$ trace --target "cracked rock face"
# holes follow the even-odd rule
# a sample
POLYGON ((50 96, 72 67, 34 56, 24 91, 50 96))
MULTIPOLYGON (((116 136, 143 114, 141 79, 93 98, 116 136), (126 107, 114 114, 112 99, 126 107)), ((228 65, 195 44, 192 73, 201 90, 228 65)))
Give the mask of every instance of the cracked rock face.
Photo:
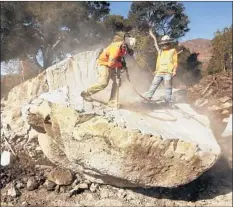
POLYGON ((198 144, 183 140, 176 137, 168 139, 159 136, 155 136, 148 134, 143 134, 138 131, 128 129, 117 126, 115 122, 109 122, 108 118, 102 115, 79 113, 74 109, 45 101, 38 107, 38 114, 29 113, 28 118, 28 122, 32 127, 38 123, 43 123, 40 129, 45 131, 46 137, 40 142, 42 149, 51 160, 62 165, 70 163, 69 168, 75 171, 80 172, 93 181, 101 183, 106 183, 119 186, 138 186, 149 187, 154 186, 173 187, 190 182, 212 166, 218 157, 218 153, 210 150, 203 151, 198 144), (40 111, 47 111, 49 112, 44 118, 40 111), (63 160, 59 159, 62 153, 63 160), (51 142, 51 144, 45 144, 45 142, 51 142))
MULTIPOLYGON (((37 132, 38 142, 43 152, 54 164, 71 170, 82 175, 87 179, 99 183, 110 184, 123 187, 152 187, 156 186, 167 187, 173 187, 191 182, 215 164, 220 154, 220 149, 210 128, 208 127, 209 123, 207 118, 193 111, 188 104, 179 105, 183 110, 190 113, 196 119, 188 118, 178 111, 172 110, 166 110, 159 105, 147 107, 140 103, 133 93, 128 83, 124 82, 120 93, 127 90, 127 98, 132 101, 125 105, 121 109, 115 110, 96 102, 92 103, 83 103, 80 93, 90 84, 96 81, 97 73, 95 67, 98 51, 89 51, 74 56, 72 60, 65 60, 56 65, 52 66, 39 76, 16 87, 12 90, 8 100, 16 102, 20 105, 22 113, 15 112, 13 117, 18 116, 33 130, 37 132), (34 82, 33 88, 24 96, 18 95, 26 88, 34 82)), ((102 101, 106 101, 110 94, 111 83, 107 88, 94 97, 102 101)), ((18 125, 19 129, 23 127, 18 125)))

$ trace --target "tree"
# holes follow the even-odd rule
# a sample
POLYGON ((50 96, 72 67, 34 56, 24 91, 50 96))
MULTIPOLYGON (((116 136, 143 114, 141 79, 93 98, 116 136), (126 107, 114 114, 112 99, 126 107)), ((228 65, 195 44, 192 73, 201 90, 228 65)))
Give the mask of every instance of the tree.
POLYGON ((133 26, 141 30, 148 30, 150 26, 158 35, 163 35, 167 34, 174 38, 178 38, 183 36, 189 31, 188 24, 189 23, 188 16, 185 15, 184 11, 185 9, 182 3, 174 2, 168 2, 154 1, 148 2, 133 2, 128 16, 133 26))
POLYGON ((131 30, 131 26, 128 19, 125 19, 123 16, 119 15, 109 15, 104 18, 104 23, 107 29, 111 31, 113 33, 120 31, 127 31, 131 30))
POLYGON ((8 60, 19 57, 23 56, 25 51, 24 48, 30 48, 31 43, 30 45, 29 43, 24 41, 29 33, 28 32, 25 27, 24 22, 26 18, 24 7, 25 6, 25 2, 1 2, 1 61, 4 60, 8 60))
POLYGON ((110 4, 109 2, 99 1, 100 2, 96 1, 89 1, 85 3, 87 4, 86 5, 88 10, 89 17, 90 17, 94 20, 99 20, 109 14, 110 9, 109 8, 110 4))
MULTIPOLYGON (((3 38, 4 40, 4 54, 3 58, 4 60, 12 58, 16 56, 21 52, 22 56, 29 55, 33 56, 36 63, 37 61, 36 56, 39 50, 42 55, 44 69, 53 64, 56 58, 62 57, 67 49, 73 50, 86 44, 91 44, 90 38, 94 39, 98 36, 100 31, 94 26, 99 23, 97 22, 109 13, 109 3, 103 2, 18 2, 18 8, 22 8, 21 13, 24 15, 21 15, 18 21, 11 21, 13 26, 14 27, 10 27, 6 24, 5 28, 9 28, 8 34, 1 29, 1 36, 4 32, 3 38), (18 52, 14 52, 8 48, 15 48, 18 52), (65 45, 69 45, 71 47, 62 47, 65 45), (15 28, 19 28, 17 34, 15 28), (16 32, 16 36, 12 35, 16 32), (7 54, 6 51, 10 51, 7 54)), ((12 6, 11 2, 5 2, 4 6, 5 10, 9 10, 13 14, 15 9, 12 6)), ((2 14, 3 18, 8 17, 6 12, 2 14)))
MULTIPOLYGON (((149 29, 150 27, 157 37, 158 40, 165 34, 169 35, 173 38, 179 38, 185 35, 185 33, 189 31, 188 25, 189 23, 188 17, 185 13, 185 9, 182 3, 174 2, 162 2, 158 1, 154 2, 140 1, 142 2, 133 2, 130 10, 128 16, 129 22, 132 28, 133 29, 129 32, 137 39, 135 53, 136 61, 138 62, 142 69, 153 71, 155 70, 156 61, 157 57, 157 52, 155 48, 153 39, 148 34, 149 29)), ((179 67, 181 67, 178 72, 183 71, 190 76, 194 75, 194 70, 187 71, 189 63, 188 63, 187 59, 190 54, 191 53, 187 51, 180 54, 179 57, 179 67), (186 56, 183 55, 186 54, 186 56)), ((182 49, 178 47, 178 42, 174 42, 174 46, 179 51, 182 49)), ((200 69, 200 65, 196 64, 195 67, 200 69)), ((196 74, 200 70, 195 70, 196 74)))
POLYGON ((217 31, 215 34, 215 36, 211 42, 212 44, 213 51, 212 56, 209 62, 208 69, 207 69, 209 74, 212 74, 217 72, 226 71, 232 69, 232 25, 231 27, 227 27, 225 28, 221 31, 217 31))

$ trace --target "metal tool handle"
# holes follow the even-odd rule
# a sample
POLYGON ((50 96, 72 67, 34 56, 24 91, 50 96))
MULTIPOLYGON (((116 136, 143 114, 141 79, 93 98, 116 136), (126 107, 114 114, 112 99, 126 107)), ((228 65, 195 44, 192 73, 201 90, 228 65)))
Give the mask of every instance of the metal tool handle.
POLYGON ((116 82, 119 87, 120 82, 120 78, 119 69, 117 68, 115 68, 116 78, 116 82))
POLYGON ((119 93, 120 79, 118 72, 119 71, 117 67, 115 68, 116 78, 117 89, 116 92, 116 108, 119 109, 119 93))

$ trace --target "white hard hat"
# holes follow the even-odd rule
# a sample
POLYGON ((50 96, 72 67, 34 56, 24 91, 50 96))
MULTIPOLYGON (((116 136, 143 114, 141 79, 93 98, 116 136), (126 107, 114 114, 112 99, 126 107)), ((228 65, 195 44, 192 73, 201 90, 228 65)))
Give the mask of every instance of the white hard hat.
POLYGON ((161 42, 158 44, 164 44, 169 43, 173 41, 173 39, 171 39, 169 35, 165 35, 161 38, 161 42))
POLYGON ((131 37, 125 37, 125 42, 129 48, 130 49, 134 49, 134 48, 136 44, 136 39, 131 37))
POLYGON ((68 58, 72 58, 73 57, 72 54, 68 53, 69 54, 66 54, 67 59, 68 58))
POLYGON ((163 41, 167 41, 171 40, 170 36, 166 35, 165 35, 160 39, 163 41))

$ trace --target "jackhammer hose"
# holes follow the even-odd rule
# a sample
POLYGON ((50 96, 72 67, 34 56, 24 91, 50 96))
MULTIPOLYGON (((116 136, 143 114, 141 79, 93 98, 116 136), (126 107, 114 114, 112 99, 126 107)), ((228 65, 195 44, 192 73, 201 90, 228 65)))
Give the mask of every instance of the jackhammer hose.
MULTIPOLYGON (((160 108, 164 110, 172 117, 174 118, 170 119, 167 119, 159 117, 157 117, 143 113, 145 115, 149 117, 155 118, 160 120, 167 121, 175 121, 178 119, 173 115, 169 112, 169 111, 164 108, 160 106, 160 108)), ((136 94, 142 98, 143 99, 149 102, 150 102, 152 101, 148 99, 139 93, 136 89, 131 82, 129 78, 128 70, 126 67, 125 72, 126 70, 126 76, 129 83, 132 88, 136 94)))

